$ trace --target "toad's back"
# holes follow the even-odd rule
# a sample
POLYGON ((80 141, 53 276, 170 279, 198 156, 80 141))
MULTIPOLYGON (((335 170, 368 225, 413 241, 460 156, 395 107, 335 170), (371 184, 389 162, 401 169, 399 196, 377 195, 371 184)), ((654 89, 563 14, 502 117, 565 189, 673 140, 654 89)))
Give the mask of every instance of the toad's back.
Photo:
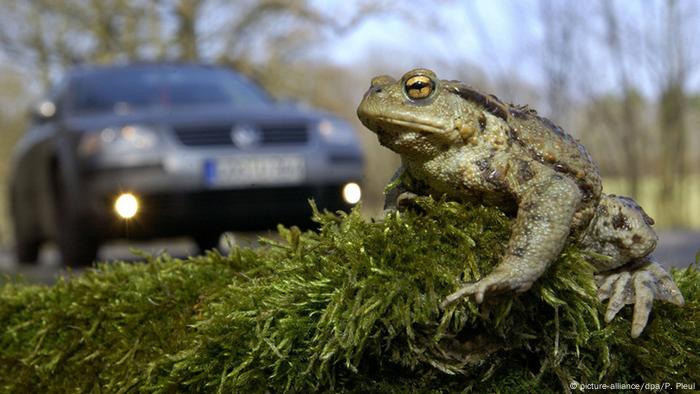
POLYGON ((536 111, 526 106, 516 106, 501 102, 497 97, 484 93, 458 82, 449 81, 447 89, 472 102, 476 102, 491 113, 505 121, 508 125, 508 136, 512 143, 517 144, 535 160, 570 178, 575 181, 581 191, 582 199, 581 204, 574 219, 572 230, 579 230, 586 226, 592 217, 601 197, 602 185, 598 168, 585 148, 574 138, 548 119, 538 115, 536 111))
POLYGON ((534 159, 549 166, 558 172, 564 173, 574 179, 581 190, 584 204, 597 205, 602 191, 602 186, 597 166, 583 146, 579 142, 548 119, 538 116, 535 111, 525 107, 514 107, 510 106, 508 123, 511 127, 510 137, 527 151, 534 159))

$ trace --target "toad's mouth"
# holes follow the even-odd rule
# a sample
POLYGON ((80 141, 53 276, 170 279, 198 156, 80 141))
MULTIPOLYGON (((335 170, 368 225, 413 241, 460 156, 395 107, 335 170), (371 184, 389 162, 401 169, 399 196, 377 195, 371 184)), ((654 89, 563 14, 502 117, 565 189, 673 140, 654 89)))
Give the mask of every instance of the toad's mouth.
POLYGON ((419 122, 414 120, 401 119, 384 117, 378 117, 377 119, 379 122, 408 128, 410 131, 426 133, 432 133, 436 134, 443 133, 444 130, 431 124, 419 122))

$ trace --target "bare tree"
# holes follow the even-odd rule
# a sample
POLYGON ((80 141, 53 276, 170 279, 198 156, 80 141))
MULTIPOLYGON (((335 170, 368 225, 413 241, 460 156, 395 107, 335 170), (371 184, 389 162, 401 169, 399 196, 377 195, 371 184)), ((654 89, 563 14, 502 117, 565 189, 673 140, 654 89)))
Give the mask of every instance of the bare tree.
POLYGON ((577 38, 577 22, 581 15, 577 8, 576 3, 563 3, 550 0, 539 0, 539 12, 541 23, 544 29, 544 40, 540 57, 540 62, 545 78, 545 98, 548 110, 548 115, 557 122, 564 124, 568 123, 570 110, 572 105, 571 94, 571 82, 575 73, 577 38))
POLYGON ((615 9, 615 2, 602 0, 600 1, 605 29, 605 45, 608 50, 617 83, 622 91, 621 110, 616 112, 612 106, 605 106, 599 109, 606 112, 605 116, 615 131, 615 135, 619 136, 620 142, 619 146, 624 157, 624 167, 628 182, 628 193, 635 198, 639 195, 640 171, 640 165, 639 142, 643 135, 639 117, 640 111, 640 95, 630 79, 630 72, 628 66, 628 61, 631 56, 629 49, 623 43, 622 39, 623 33, 618 13, 615 9))
POLYGON ((203 2, 202 0, 179 0, 174 8, 177 24, 176 41, 180 49, 179 56, 181 60, 194 61, 200 59, 198 44, 197 24, 203 2))
POLYGON ((137 59, 141 57, 144 48, 150 44, 149 40, 152 36, 144 34, 157 11, 151 2, 143 0, 68 0, 60 1, 38 0, 22 2, 7 0, 0 0, 0 52, 17 64, 37 72, 45 88, 50 85, 52 73, 82 62, 106 63, 121 59, 137 59))
POLYGON ((323 42, 329 35, 333 37, 347 33, 369 18, 386 11, 388 6, 380 1, 365 0, 355 3, 347 13, 341 15, 329 13, 310 1, 262 0, 246 5, 230 6, 228 12, 232 15, 231 19, 215 33, 215 39, 224 39, 224 48, 218 56, 218 61, 231 66, 261 81, 279 72, 279 68, 303 56, 304 51, 323 42))
POLYGON ((649 44, 654 54, 652 64, 655 68, 660 88, 658 122, 659 120, 661 158, 660 163, 660 185, 658 199, 659 211, 663 213, 665 222, 670 225, 679 225, 685 222, 683 187, 687 177, 686 157, 687 153, 687 97, 686 88, 688 81, 696 66, 689 51, 693 48, 692 34, 689 29, 690 19, 694 13, 683 9, 676 0, 667 0, 662 11, 664 15, 656 29, 649 29, 649 44))

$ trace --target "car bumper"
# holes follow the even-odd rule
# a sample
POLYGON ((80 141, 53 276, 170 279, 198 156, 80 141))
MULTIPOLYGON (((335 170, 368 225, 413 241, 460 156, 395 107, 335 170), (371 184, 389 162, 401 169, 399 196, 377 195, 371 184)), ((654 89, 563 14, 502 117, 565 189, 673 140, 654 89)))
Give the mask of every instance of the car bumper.
POLYGON ((305 156, 307 172, 304 180, 274 185, 240 185, 236 187, 213 186, 207 182, 205 175, 205 157, 178 157, 177 161, 166 158, 161 160, 153 159, 147 162, 83 166, 85 178, 84 190, 85 198, 84 215, 101 238, 144 238, 189 235, 204 231, 244 231, 274 228, 278 223, 308 227, 312 224, 309 200, 313 199, 319 208, 333 210, 348 210, 353 206, 343 199, 342 189, 348 182, 357 182, 361 179, 362 163, 346 159, 339 163, 332 163, 330 157, 305 156), (134 218, 126 220, 119 217, 114 208, 116 197, 125 192, 134 194, 139 202, 139 210, 134 218))

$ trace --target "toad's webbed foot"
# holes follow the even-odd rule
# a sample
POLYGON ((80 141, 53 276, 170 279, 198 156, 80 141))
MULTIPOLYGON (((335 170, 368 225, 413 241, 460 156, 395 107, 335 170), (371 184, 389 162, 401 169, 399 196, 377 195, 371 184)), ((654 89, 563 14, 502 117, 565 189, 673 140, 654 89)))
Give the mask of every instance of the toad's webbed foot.
POLYGON ((678 305, 684 305, 683 297, 670 275, 659 264, 645 260, 635 265, 596 275, 596 279, 598 286, 598 296, 601 301, 610 298, 604 320, 609 323, 626 304, 634 304, 633 320, 631 330, 631 335, 634 339, 639 336, 645 327, 655 299, 672 303, 678 305))
POLYGON ((415 206, 418 195, 412 192, 406 191, 398 195, 396 202, 397 209, 401 211, 415 206))
POLYGON ((495 293, 513 290, 519 293, 527 291, 531 286, 533 282, 525 279, 521 276, 515 274, 506 270, 499 270, 497 269, 492 272, 477 282, 471 283, 465 285, 457 291, 447 296, 441 305, 443 309, 449 305, 460 299, 473 295, 477 303, 483 302, 485 293, 495 293))
POLYGON ((420 196, 412 192, 405 191, 401 193, 392 201, 387 200, 387 203, 385 203, 384 212, 384 216, 394 211, 404 211, 408 209, 412 209, 417 207, 416 198, 420 196))

